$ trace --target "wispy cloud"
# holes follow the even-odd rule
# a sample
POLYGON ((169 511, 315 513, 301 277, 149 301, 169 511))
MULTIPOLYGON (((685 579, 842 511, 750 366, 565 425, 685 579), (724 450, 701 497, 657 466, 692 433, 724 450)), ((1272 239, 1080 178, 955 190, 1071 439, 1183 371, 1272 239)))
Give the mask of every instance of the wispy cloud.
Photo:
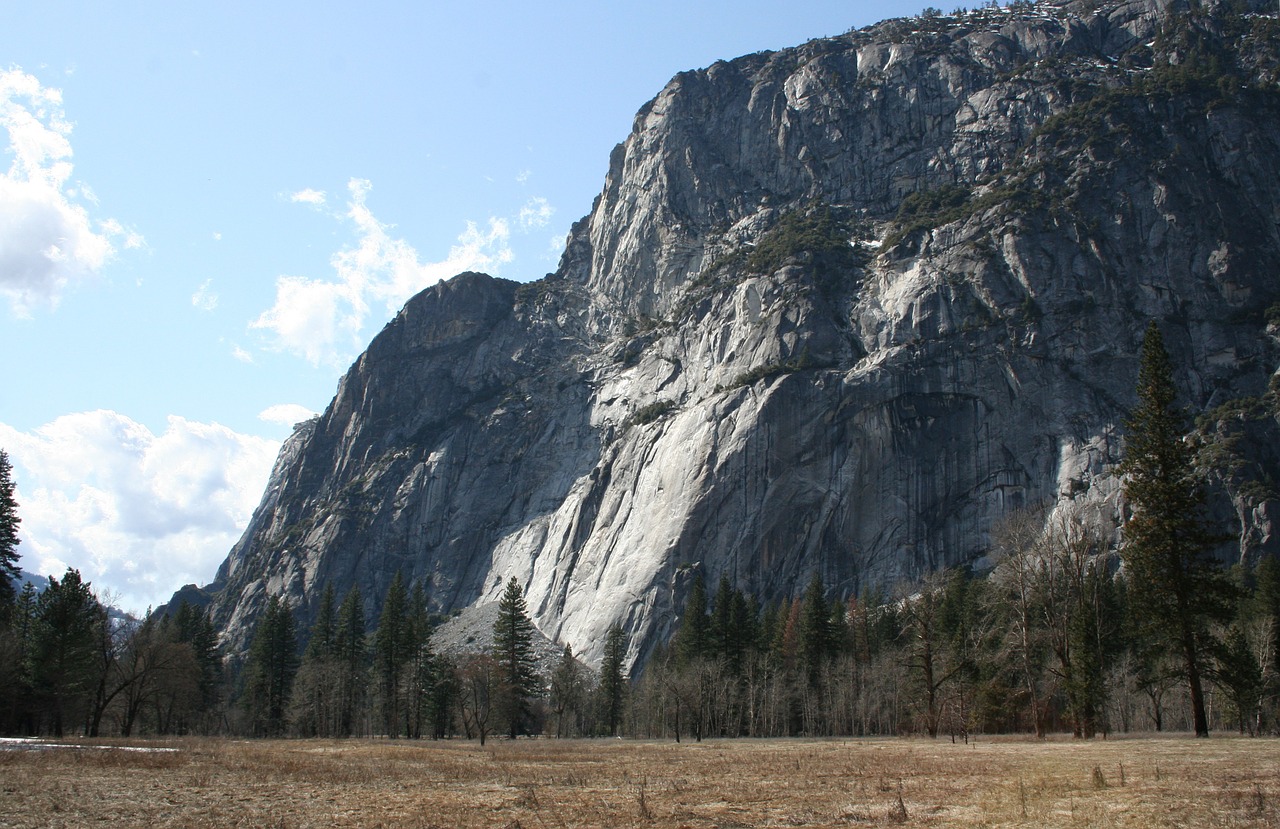
POLYGON ((342 366, 365 343, 364 326, 375 312, 381 320, 390 317, 413 295, 432 284, 466 270, 497 271, 512 260, 509 223, 504 219, 490 218, 484 226, 470 221, 442 261, 422 262, 416 249, 403 239, 391 236, 390 227, 377 219, 366 203, 372 185, 368 180, 352 179, 348 185, 348 204, 343 219, 354 227, 357 241, 332 255, 330 262, 335 274, 328 280, 288 274, 277 279, 275 304, 251 323, 251 328, 269 333, 271 347, 301 356, 314 365, 342 366))
POLYGON ((213 312, 217 307, 219 299, 218 295, 211 290, 212 279, 206 279, 192 296, 191 301, 192 305, 198 309, 207 312, 213 312))
POLYGON ((527 230, 544 227, 549 223, 555 211, 546 199, 541 197, 533 197, 519 211, 519 221, 522 229, 527 230))
POLYGON ((558 261, 565 251, 569 238, 569 233, 553 235, 548 242, 545 258, 552 261, 558 261))
POLYGON ((70 136, 72 128, 63 111, 61 90, 42 86, 36 77, 16 68, 0 72, 0 125, 7 137, 7 154, 13 158, 10 167, 0 178, 0 290, 17 316, 28 316, 34 307, 55 307, 66 288, 97 273, 115 255, 118 243, 129 249, 143 246, 144 238, 112 219, 94 220, 84 205, 98 206, 97 196, 83 181, 69 186, 73 169, 70 136))
POLYGON ((269 407, 259 414, 258 418, 265 422, 289 426, 305 421, 317 414, 306 407, 299 404, 278 404, 269 407))
POLYGON ((14 464, 21 523, 20 566, 41 575, 60 575, 68 565, 76 567, 96 588, 117 592, 125 609, 139 611, 166 600, 179 585, 208 582, 247 523, 265 487, 279 444, 267 439, 240 434, 218 424, 200 423, 172 415, 160 435, 116 411, 94 411, 63 416, 31 432, 22 432, 0 423, 0 444, 7 449, 14 464))
POLYGON ((295 203, 302 203, 320 207, 326 203, 326 193, 308 188, 290 194, 290 200, 295 203))

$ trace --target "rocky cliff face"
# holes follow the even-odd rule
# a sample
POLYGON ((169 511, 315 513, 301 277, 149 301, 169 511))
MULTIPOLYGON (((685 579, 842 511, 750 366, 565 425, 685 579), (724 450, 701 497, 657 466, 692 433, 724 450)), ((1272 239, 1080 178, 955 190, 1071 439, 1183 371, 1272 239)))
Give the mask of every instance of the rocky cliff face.
POLYGON ((1266 393, 1280 355, 1266 312, 1280 297, 1280 22, 1262 6, 1178 0, 1077 1, 896 21, 780 52, 756 54, 678 76, 638 113, 632 135, 614 151, 602 195, 576 227, 558 273, 527 285, 465 273, 412 299, 346 374, 330 407, 286 443, 262 505, 209 588, 215 618, 232 650, 243 648, 268 595, 284 594, 307 616, 325 583, 360 587, 373 614, 395 571, 427 586, 433 609, 445 613, 494 601, 510 575, 520 579, 541 632, 594 662, 614 620, 628 631, 633 662, 673 631, 689 575, 699 567, 712 583, 723 574, 766 600, 799 591, 817 569, 833 591, 846 594, 982 558, 994 523, 1017 505, 1083 503, 1112 526, 1120 509, 1115 473, 1145 324, 1160 321, 1193 411, 1214 411, 1200 424, 1215 481, 1214 508, 1240 540, 1224 556, 1275 553, 1276 454, 1253 451, 1254 441, 1276 446, 1275 397, 1266 393))

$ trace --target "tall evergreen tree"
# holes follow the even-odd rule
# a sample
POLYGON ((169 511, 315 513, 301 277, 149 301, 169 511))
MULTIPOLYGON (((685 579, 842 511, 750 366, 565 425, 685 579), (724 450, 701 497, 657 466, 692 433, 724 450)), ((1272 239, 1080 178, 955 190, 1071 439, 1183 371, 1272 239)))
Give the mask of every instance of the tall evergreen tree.
POLYGON ((0 734, 34 731, 31 720, 32 712, 31 660, 32 636, 38 599, 34 586, 28 581, 11 608, 8 627, 0 626, 0 734))
POLYGON ((711 652, 711 626, 707 611, 708 602, 705 581, 701 572, 697 572, 693 579, 681 619, 681 625, 674 646, 677 658, 682 664, 705 658, 711 652))
POLYGON ((710 651, 715 657, 727 663, 731 661, 736 648, 737 632, 734 628, 732 618, 734 593, 727 574, 722 573, 717 590, 710 618, 709 629, 710 651))
POLYGON ((326 660, 335 653, 337 631, 336 600, 333 586, 329 582, 322 593, 320 604, 310 631, 307 647, 304 653, 304 659, 309 657, 314 660, 326 660))
POLYGON ((303 736, 332 736, 335 731, 336 699, 334 677, 337 626, 334 590, 330 582, 324 589, 294 683, 290 708, 292 725, 295 732, 303 736))
POLYGON ((206 732, 216 728, 221 711, 224 675, 221 650, 219 646, 217 632, 209 615, 205 610, 182 601, 169 623, 167 632, 168 640, 187 649, 194 667, 196 698, 191 707, 190 716, 178 724, 180 731, 185 731, 189 725, 206 732))
POLYGON ((599 691, 601 725, 608 736, 616 736, 623 717, 626 692, 626 678, 623 672, 623 666, 626 654, 626 637, 620 623, 615 622, 610 628, 606 636, 605 650, 601 668, 599 691))
POLYGON ((516 578, 512 576, 499 603, 497 619, 494 626, 493 657, 498 666, 500 683, 500 711, 508 728, 509 736, 513 739, 527 728, 532 700, 540 694, 540 680, 537 673, 534 649, 534 627, 528 615, 523 592, 516 578))
POLYGON ((373 638, 373 672, 383 733, 394 738, 398 733, 404 706, 402 679, 410 656, 411 646, 408 616, 408 599, 401 574, 397 572, 390 585, 384 600, 378 626, 373 638))
POLYGON ((353 586, 346 595, 339 609, 335 641, 337 699, 336 734, 340 736, 350 736, 363 727, 361 723, 368 691, 368 661, 364 607, 359 587, 353 586))
POLYGON ((1225 693, 1230 703, 1229 707, 1235 718, 1241 734, 1255 734, 1264 690, 1263 672, 1255 651, 1251 646, 1241 625, 1235 623, 1229 630, 1217 659, 1216 683, 1225 693))
POLYGON ((14 494, 15 486, 12 476, 12 467, 7 454, 4 450, 0 450, 0 628, 4 625, 16 595, 16 583, 20 571, 17 563, 19 558, 18 548, 20 541, 18 534, 20 519, 18 512, 18 505, 14 494))
POLYGON ((61 580, 51 577, 47 588, 38 597, 32 633, 32 683, 38 700, 48 715, 48 724, 55 736, 62 736, 66 728, 86 713, 90 696, 97 679, 97 633, 105 612, 78 571, 69 568, 61 580))
POLYGON ((248 715, 251 731, 258 736, 279 736, 285 733, 288 723, 287 715, 294 677, 298 666, 297 643, 293 614, 288 602, 277 596, 272 596, 255 632, 246 663, 244 692, 241 703, 248 715))
POLYGON ((798 633, 798 654, 805 678, 810 687, 816 688, 819 683, 823 666, 832 650, 831 623, 831 611, 825 599, 825 591, 820 573, 815 573, 804 596, 798 633))
POLYGON ((1215 645, 1210 623, 1230 618, 1231 587, 1208 554, 1214 539, 1203 517, 1203 495, 1194 470, 1192 448, 1184 441, 1185 417, 1176 404, 1176 392, 1169 358, 1158 326, 1153 321, 1145 332, 1137 387, 1138 403, 1127 423, 1128 434, 1121 471, 1124 476, 1124 493, 1132 513, 1125 526, 1121 554, 1125 564, 1130 602, 1143 634, 1178 656, 1179 668, 1188 687, 1196 736, 1207 736, 1209 729, 1203 687, 1207 656, 1215 645))
POLYGON ((408 654, 406 667, 404 672, 406 736, 419 739, 432 723, 432 710, 435 703, 435 688, 437 680, 435 656, 431 647, 431 626, 426 593, 420 583, 415 585, 410 597, 407 615, 408 654))

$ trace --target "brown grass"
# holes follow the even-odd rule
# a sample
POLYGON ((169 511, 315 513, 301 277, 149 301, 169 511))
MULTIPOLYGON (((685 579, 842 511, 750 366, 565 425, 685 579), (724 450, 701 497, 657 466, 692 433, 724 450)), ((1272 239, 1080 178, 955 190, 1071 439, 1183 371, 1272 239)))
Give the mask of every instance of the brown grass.
POLYGON ((532 740, 493 742, 483 748, 469 742, 305 741, 250 742, 194 739, 154 744, 180 749, 170 753, 129 752, 104 740, 82 749, 0 751, 0 827, 466 827, 549 829, 572 827, 1094 826, 1105 827, 1223 827, 1280 826, 1280 741, 1217 737, 1074 741, 984 740, 968 746, 941 741, 882 739, 831 741, 711 741, 700 744, 532 740))

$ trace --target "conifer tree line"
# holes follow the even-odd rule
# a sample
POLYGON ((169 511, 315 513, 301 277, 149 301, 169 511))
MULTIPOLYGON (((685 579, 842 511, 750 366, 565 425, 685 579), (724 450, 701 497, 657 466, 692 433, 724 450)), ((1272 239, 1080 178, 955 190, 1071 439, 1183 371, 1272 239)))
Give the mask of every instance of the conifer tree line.
MULTIPOLYGON (((1124 731, 1196 730, 1198 722, 1181 653, 1147 631, 1135 597, 1096 538, 1072 516, 1038 536, 1033 547, 1004 549, 995 570, 981 576, 964 569, 935 573, 899 596, 870 593, 841 600, 828 595, 816 577, 801 596, 767 606, 743 625, 724 625, 733 608, 753 602, 723 579, 704 613, 695 612, 706 596, 700 573, 689 592, 683 625, 670 644, 658 650, 632 688, 627 733, 648 738, 758 737, 916 734, 962 740, 979 733, 1070 733, 1083 738, 1124 731)), ((1206 625, 1202 672, 1206 725, 1251 734, 1280 734, 1280 677, 1277 673, 1275 631, 1280 623, 1280 566, 1269 558, 1252 571, 1232 573, 1237 598, 1228 614, 1206 625)), ((1031 512, 1018 515, 1004 533, 1013 534, 1043 520, 1031 512)))
POLYGON ((1144 339, 1135 407, 1128 421, 1122 473, 1126 515, 1118 535, 1096 508, 1073 502, 1011 511, 992 532, 987 569, 935 572, 910 585, 838 595, 817 574, 779 601, 763 602, 720 573, 713 595, 700 565, 686 569, 678 632, 649 655, 637 677, 626 675, 628 643, 620 623, 610 627, 598 672, 584 667, 568 645, 539 671, 532 624, 519 581, 507 582, 489 642, 475 642, 473 652, 444 654, 433 647, 434 618, 423 585, 394 576, 371 624, 358 587, 339 597, 330 585, 322 591, 309 629, 299 631, 294 607, 278 596, 268 599, 242 665, 227 661, 205 612, 187 604, 141 621, 114 617, 73 568, 38 593, 30 584, 16 591, 19 517, 8 456, 0 450, 0 732, 59 735, 235 733, 255 736, 445 738, 620 736, 697 740, 709 737, 919 734, 963 740, 976 733, 1070 733, 1085 739, 1113 731, 1230 729, 1250 734, 1280 733, 1280 566, 1274 558, 1225 570, 1209 555, 1219 539, 1204 518, 1204 496, 1160 330, 1153 324, 1144 339))

